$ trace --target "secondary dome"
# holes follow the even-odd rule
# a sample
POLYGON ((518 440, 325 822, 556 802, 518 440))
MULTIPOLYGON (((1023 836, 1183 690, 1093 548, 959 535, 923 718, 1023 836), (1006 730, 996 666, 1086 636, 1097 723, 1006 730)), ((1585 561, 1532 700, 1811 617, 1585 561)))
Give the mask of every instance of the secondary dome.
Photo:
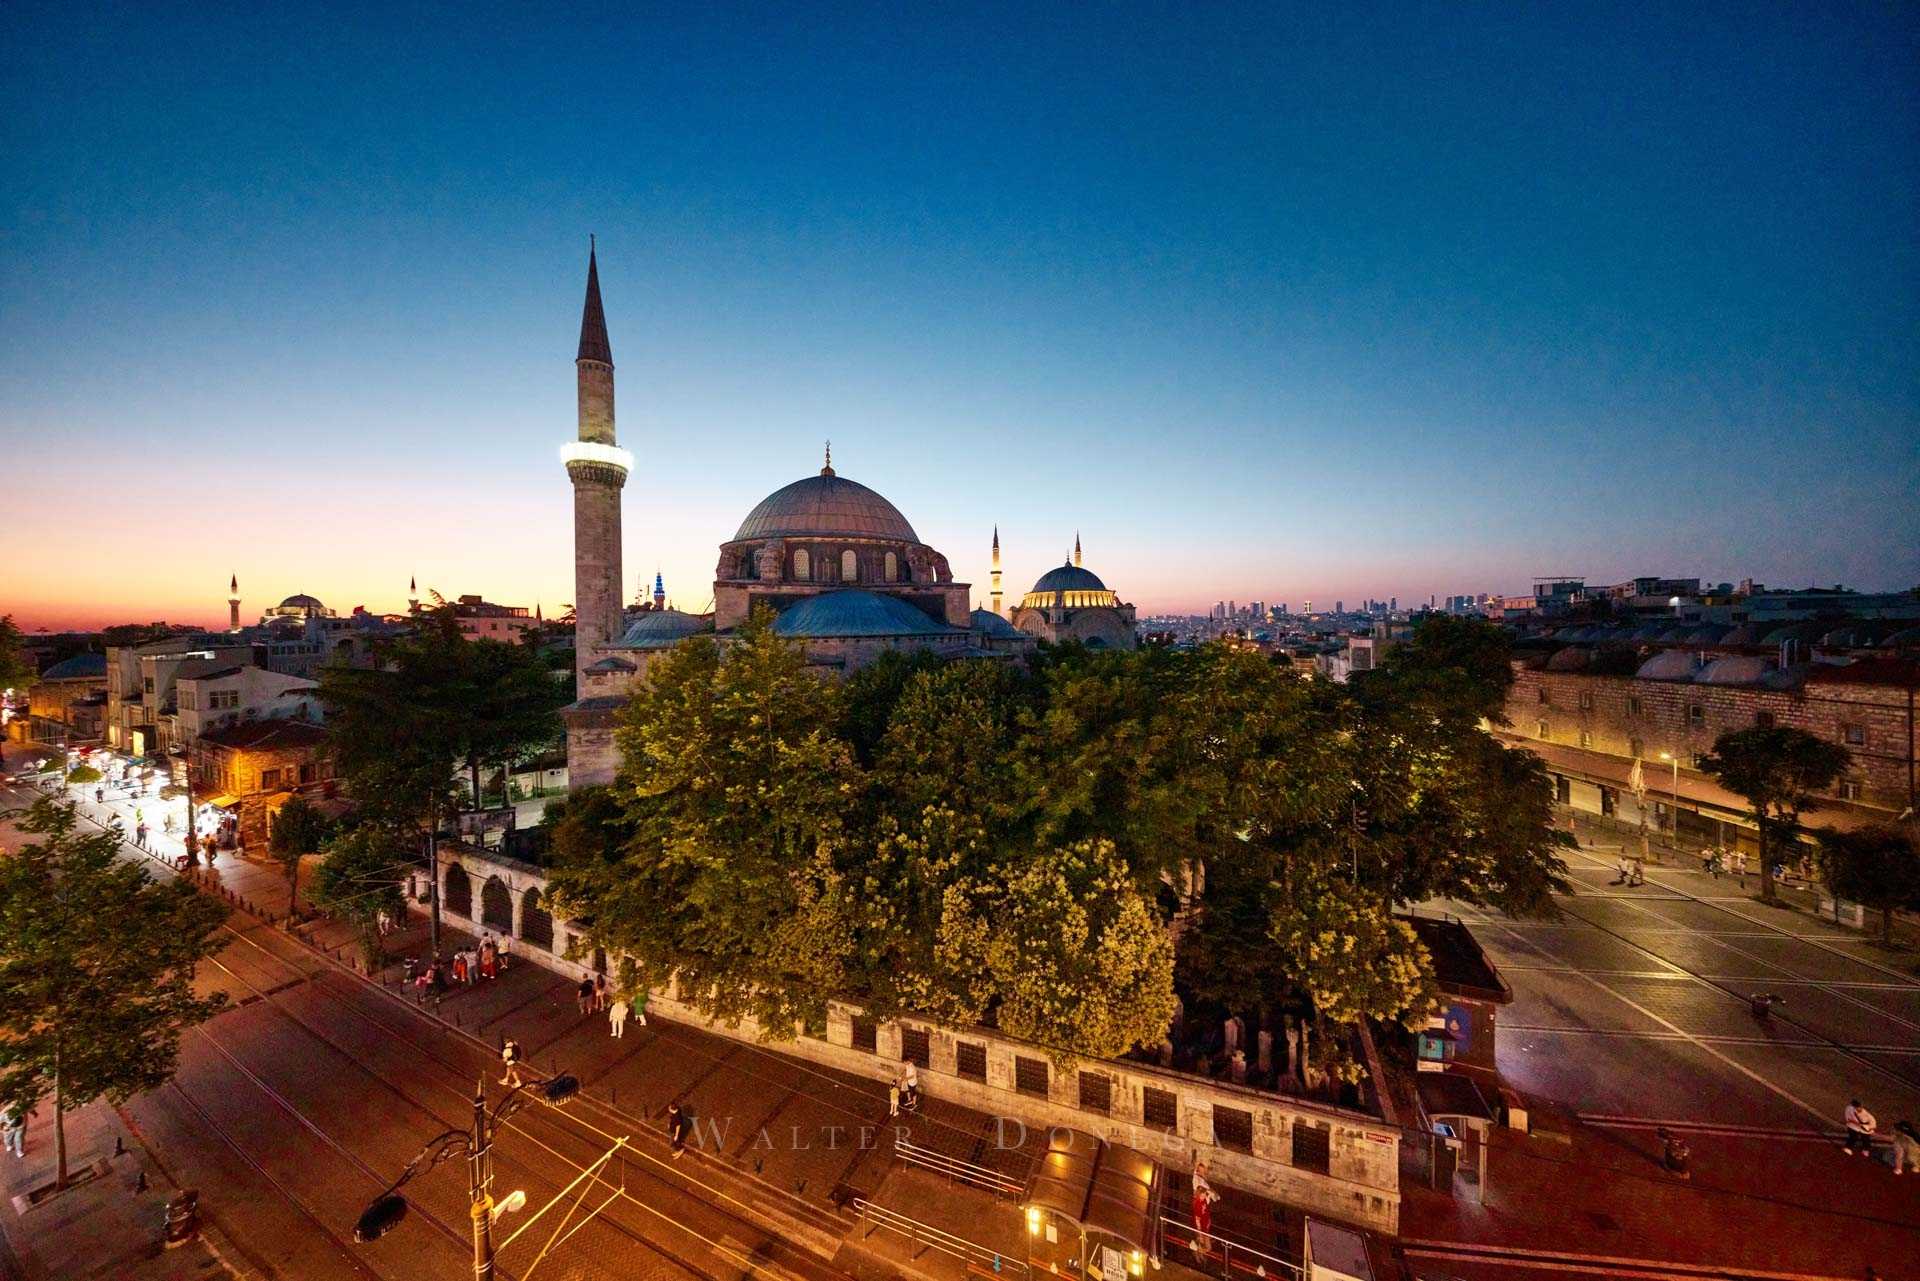
POLYGON ((916 544, 920 541, 907 519, 883 496, 861 484, 836 475, 829 466, 818 475, 806 477, 772 493, 746 516, 735 536, 736 541, 787 536, 845 536, 887 539, 916 544))
POLYGON ((794 638, 818 638, 952 635, 958 631, 897 597, 855 589, 845 589, 803 599, 782 611, 775 619, 773 630, 778 635, 794 638))
POLYGON ((645 611, 628 627, 616 646, 621 648, 642 649, 670 648, 689 636, 712 631, 711 620, 672 609, 645 611))
POLYGON ((1093 571, 1069 562, 1042 575, 1022 601, 1023 609, 1113 607, 1119 603, 1116 596, 1093 571))

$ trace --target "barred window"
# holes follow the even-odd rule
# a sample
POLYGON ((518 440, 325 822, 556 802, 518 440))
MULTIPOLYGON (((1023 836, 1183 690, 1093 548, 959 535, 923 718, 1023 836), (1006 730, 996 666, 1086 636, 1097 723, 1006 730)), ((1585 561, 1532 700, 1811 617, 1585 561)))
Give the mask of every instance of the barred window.
POLYGON ((877 1052, 877 1026, 874 1020, 863 1015, 855 1015, 852 1022, 852 1043, 854 1048, 872 1053, 877 1052))
POLYGON ((1019 1092, 1043 1097, 1047 1095, 1049 1082, 1048 1065, 1044 1060, 1015 1056, 1015 1087, 1019 1092))
POLYGON ((962 1041, 957 1043, 957 1073, 964 1078, 985 1082, 987 1073, 987 1063, 985 1047, 981 1044, 962 1041))
POLYGON ((1082 1109, 1105 1114, 1111 1112, 1112 1079, 1103 1073, 1082 1070, 1078 1074, 1079 1105, 1082 1109))
POLYGON ((1252 1152, 1253 1125, 1251 1112, 1241 1109, 1217 1105, 1213 1108, 1214 1140, 1220 1146, 1246 1152, 1252 1152))
POLYGON ((1292 1165, 1296 1168, 1325 1175, 1330 1169, 1330 1132, 1328 1128, 1297 1121, 1293 1127, 1292 1150, 1292 1165))
POLYGON ((930 1036, 926 1029, 903 1026, 901 1030, 901 1059, 905 1062, 910 1062, 921 1068, 930 1068, 930 1036))
POLYGON ((1178 1099, 1174 1092, 1146 1086, 1143 1090, 1143 1121, 1145 1125, 1171 1132, 1178 1131, 1178 1099))

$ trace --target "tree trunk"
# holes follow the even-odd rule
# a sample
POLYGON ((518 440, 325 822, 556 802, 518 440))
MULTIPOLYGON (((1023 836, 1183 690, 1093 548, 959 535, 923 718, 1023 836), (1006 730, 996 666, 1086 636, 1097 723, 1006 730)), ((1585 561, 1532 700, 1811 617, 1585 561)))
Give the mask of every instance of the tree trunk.
POLYGON ((300 856, 295 855, 288 864, 289 882, 289 904, 288 915, 290 920, 297 915, 297 894, 300 863, 300 856))
POLYGON ((1776 898, 1772 868, 1772 861, 1769 856, 1769 845, 1767 829, 1764 821, 1759 825, 1757 840, 1760 868, 1761 901, 1770 905, 1776 903, 1776 898))
POLYGON ((60 1060, 60 1049, 56 1047, 54 1082, 54 1115, 56 1130, 57 1169, 56 1189, 65 1189, 68 1181, 68 1163, 64 1124, 63 1072, 60 1060))
POLYGON ((480 766, 478 758, 469 758, 469 768, 472 787, 474 809, 478 811, 485 808, 481 791, 480 766))

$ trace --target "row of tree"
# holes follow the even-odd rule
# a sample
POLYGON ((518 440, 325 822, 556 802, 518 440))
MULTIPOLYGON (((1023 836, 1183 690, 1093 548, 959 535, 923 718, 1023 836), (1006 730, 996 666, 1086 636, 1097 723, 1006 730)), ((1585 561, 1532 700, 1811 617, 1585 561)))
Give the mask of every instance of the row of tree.
POLYGON ((624 761, 614 786, 578 794, 555 811, 551 887, 558 909, 586 921, 594 944, 628 957, 653 982, 673 975, 694 1004, 720 1019, 753 1018, 774 1037, 822 1021, 828 999, 853 996, 879 1017, 908 1011, 952 1022, 990 1020, 1009 1033, 1068 1052, 1102 1056, 1161 1041, 1181 995, 1231 1005, 1285 998, 1307 1004, 1320 1020, 1424 1019, 1434 999, 1430 960, 1394 906, 1442 895, 1518 913, 1546 913, 1565 880, 1547 781, 1535 756, 1502 748, 1481 725, 1497 717, 1511 678, 1505 637, 1481 623, 1435 618, 1380 669, 1343 687, 1228 647, 1093 654, 1073 647, 1049 651, 1030 668, 894 654, 837 684, 821 680, 760 612, 725 651, 695 637, 655 663, 616 733, 624 761))

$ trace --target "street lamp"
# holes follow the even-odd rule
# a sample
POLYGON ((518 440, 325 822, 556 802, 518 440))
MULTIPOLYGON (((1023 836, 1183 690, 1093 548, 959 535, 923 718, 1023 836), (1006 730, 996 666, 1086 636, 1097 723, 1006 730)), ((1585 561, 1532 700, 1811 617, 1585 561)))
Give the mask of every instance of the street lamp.
POLYGON ((1672 771, 1671 796, 1671 822, 1672 830, 1669 842, 1677 848, 1677 811, 1678 807, 1677 788, 1678 759, 1677 754, 1663 750, 1658 753, 1659 758, 1670 763, 1672 771))
POLYGON ((398 1191, 415 1176, 457 1155, 468 1162, 470 1207, 472 1223, 475 1281, 492 1281, 495 1275, 491 1228, 496 1217, 522 1208, 527 1200, 523 1191, 512 1192, 496 1206, 490 1195, 492 1141, 500 1125, 535 1098, 550 1106, 563 1106, 581 1091, 579 1079, 563 1073, 536 1084, 530 1082, 514 1087, 490 1113, 487 1106, 484 1077, 477 1083, 471 1124, 468 1130, 450 1129, 428 1141, 389 1188, 369 1203, 355 1224, 355 1242, 368 1243, 390 1232, 405 1216, 408 1204, 398 1191), (531 1087, 538 1092, 523 1095, 531 1087))

